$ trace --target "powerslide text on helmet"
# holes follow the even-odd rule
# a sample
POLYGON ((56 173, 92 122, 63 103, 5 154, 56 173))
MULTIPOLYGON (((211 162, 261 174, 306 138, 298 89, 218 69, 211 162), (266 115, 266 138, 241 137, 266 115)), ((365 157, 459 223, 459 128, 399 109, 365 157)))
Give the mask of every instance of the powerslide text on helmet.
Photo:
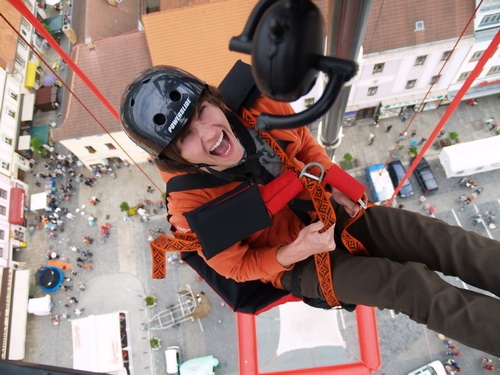
POLYGON ((152 155, 157 158, 164 149, 170 143, 189 121, 194 112, 199 98, 205 86, 204 82, 187 72, 171 66, 157 66, 148 69, 136 76, 124 93, 121 101, 120 112, 122 127, 132 141, 152 155))

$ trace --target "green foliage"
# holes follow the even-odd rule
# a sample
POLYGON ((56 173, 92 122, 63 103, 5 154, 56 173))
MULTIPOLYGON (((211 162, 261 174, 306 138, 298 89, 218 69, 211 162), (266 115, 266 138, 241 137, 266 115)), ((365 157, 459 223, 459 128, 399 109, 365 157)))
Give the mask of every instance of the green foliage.
POLYGON ((123 212, 128 212, 130 208, 127 202, 122 202, 119 207, 120 207, 120 211, 123 212))
POLYGON ((343 157, 345 161, 351 161, 353 160, 353 156, 349 153, 345 153, 343 157))
POLYGON ((128 210, 128 217, 137 215, 137 212, 138 208, 136 207, 130 207, 128 210))
POLYGON ((458 133, 454 131, 450 132, 449 133, 449 138, 454 141, 456 141, 458 138, 458 133))
POLYGON ((409 153, 411 157, 416 157, 418 154, 418 148, 415 146, 413 146, 409 148, 409 153))
POLYGON ((145 300, 146 304, 148 307, 156 305, 156 297, 151 295, 149 295, 145 297, 145 300))
POLYGON ((40 154, 41 152, 41 138, 39 137, 33 137, 32 139, 31 137, 30 145, 32 149, 36 154, 40 154))
POLYGON ((155 337, 154 337, 150 339, 150 347, 155 350, 161 348, 161 340, 159 338, 155 337))

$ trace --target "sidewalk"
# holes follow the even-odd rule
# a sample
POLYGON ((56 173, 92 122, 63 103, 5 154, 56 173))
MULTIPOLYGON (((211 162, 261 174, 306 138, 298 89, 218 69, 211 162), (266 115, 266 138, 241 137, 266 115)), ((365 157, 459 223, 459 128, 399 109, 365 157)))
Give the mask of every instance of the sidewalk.
MULTIPOLYGON (((389 162, 392 153, 392 159, 400 158, 406 167, 409 163, 408 150, 413 139, 420 142, 421 138, 428 138, 440 120, 447 109, 448 105, 433 110, 416 113, 414 119, 410 118, 404 122, 398 117, 380 120, 378 128, 373 125, 373 120, 369 119, 360 120, 353 126, 343 128, 343 140, 335 152, 335 157, 338 164, 343 158, 345 153, 349 153, 357 160, 358 166, 356 170, 350 171, 355 173, 371 164, 389 162), (395 150, 396 142, 399 138, 399 134, 404 131, 411 121, 411 126, 406 130, 408 134, 405 140, 398 144, 405 148, 400 151, 395 150), (373 145, 369 146, 369 138, 371 132, 376 136, 373 145), (415 138, 410 137, 412 130, 416 130, 415 138), (388 126, 392 126, 389 132, 386 131, 388 126)), ((461 103, 445 125, 446 138, 449 132, 453 131, 458 133, 460 142, 467 142, 492 136, 496 134, 484 123, 491 117, 500 122, 500 109, 498 95, 480 98, 478 106, 467 106, 465 102, 461 103)), ((431 160, 439 155, 440 150, 431 145, 424 156, 431 160)))

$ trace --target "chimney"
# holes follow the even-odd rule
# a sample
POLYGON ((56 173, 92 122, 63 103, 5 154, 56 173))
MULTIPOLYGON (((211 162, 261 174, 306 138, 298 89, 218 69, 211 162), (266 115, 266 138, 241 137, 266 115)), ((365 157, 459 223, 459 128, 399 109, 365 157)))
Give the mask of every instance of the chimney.
POLYGON ((91 51, 95 50, 95 47, 92 37, 88 36, 85 39, 85 43, 91 51))

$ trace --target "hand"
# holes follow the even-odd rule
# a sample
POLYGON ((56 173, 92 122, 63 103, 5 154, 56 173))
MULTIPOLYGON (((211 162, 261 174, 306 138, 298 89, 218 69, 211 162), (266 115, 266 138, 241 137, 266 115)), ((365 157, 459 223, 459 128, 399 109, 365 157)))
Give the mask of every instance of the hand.
POLYGON ((348 214, 352 217, 356 216, 359 212, 360 211, 360 207, 358 203, 353 201, 343 193, 339 190, 333 187, 331 187, 332 192, 332 196, 337 203, 344 207, 344 208, 348 214))
POLYGON ((334 238, 334 231, 335 225, 333 225, 328 229, 322 233, 320 232, 324 227, 323 222, 319 221, 302 228, 297 237, 293 242, 278 249, 276 255, 278 261, 282 266, 287 267, 310 256, 315 254, 334 250, 336 246, 334 238))

